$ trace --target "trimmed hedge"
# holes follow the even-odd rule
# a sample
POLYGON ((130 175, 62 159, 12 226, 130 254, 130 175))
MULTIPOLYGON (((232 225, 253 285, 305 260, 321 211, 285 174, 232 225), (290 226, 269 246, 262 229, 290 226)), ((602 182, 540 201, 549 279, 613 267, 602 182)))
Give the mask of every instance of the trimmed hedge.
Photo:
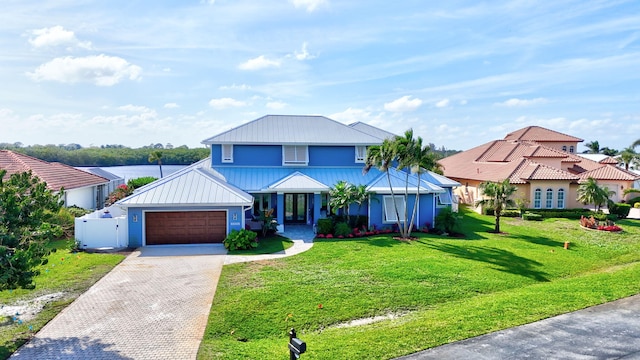
POLYGON ((524 220, 531 221, 541 221, 543 220, 543 216, 540 214, 526 212, 522 215, 522 219, 524 220))
POLYGON ((317 232, 319 234, 324 234, 324 235, 328 234, 332 234, 334 229, 333 220, 329 218, 325 218, 323 219, 318 219, 317 232))
POLYGON ((626 218, 629 214, 631 207, 631 205, 626 203, 615 203, 611 202, 608 206, 609 210, 609 214, 616 215, 618 219, 622 219, 626 218))
POLYGON ((510 209, 508 210, 504 210, 501 212, 501 216, 504 217, 520 217, 521 215, 521 214, 520 210, 514 210, 510 209))

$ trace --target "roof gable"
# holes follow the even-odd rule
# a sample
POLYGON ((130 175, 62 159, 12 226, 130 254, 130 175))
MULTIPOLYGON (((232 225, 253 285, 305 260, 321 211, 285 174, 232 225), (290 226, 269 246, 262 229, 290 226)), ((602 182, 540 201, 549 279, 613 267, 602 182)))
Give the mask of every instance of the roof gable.
POLYGON ((611 165, 603 165, 601 167, 578 174, 582 182, 583 181, 589 178, 593 178, 597 180, 613 180, 634 181, 640 179, 640 175, 634 173, 618 167, 611 165))
POLYGON ((63 188, 68 190, 73 189, 104 184, 110 182, 106 178, 59 163, 51 163, 26 155, 8 150, 0 150, 0 168, 7 171, 7 176, 21 172, 30 171, 42 181, 46 183, 48 189, 55 191, 59 190, 63 188))
POLYGON ((398 135, 365 123, 361 122, 356 122, 348 125, 350 127, 373 136, 382 140, 387 139, 391 139, 398 135))
POLYGON ((271 185, 268 188, 272 190, 283 191, 295 191, 299 190, 310 191, 328 191, 330 187, 298 171, 297 171, 271 185))
POLYGON ((276 144, 280 145, 293 144, 316 145, 372 145, 379 144, 383 141, 379 138, 323 116, 289 115, 267 115, 239 126, 204 140, 202 144, 276 144))
POLYGON ((510 133, 505 136, 504 140, 528 141, 543 142, 581 142, 585 140, 552 130, 537 126, 529 126, 510 133))
POLYGON ((418 186, 421 193, 441 193, 446 191, 442 187, 432 183, 421 177, 419 187, 417 176, 414 174, 409 174, 408 179, 407 177, 407 173, 393 169, 389 169, 389 174, 382 173, 375 179, 368 184, 367 190, 377 193, 390 193, 390 183, 393 188, 393 191, 398 194, 403 193, 407 190, 411 193, 416 193, 418 186), (407 186, 407 180, 409 185, 407 186))

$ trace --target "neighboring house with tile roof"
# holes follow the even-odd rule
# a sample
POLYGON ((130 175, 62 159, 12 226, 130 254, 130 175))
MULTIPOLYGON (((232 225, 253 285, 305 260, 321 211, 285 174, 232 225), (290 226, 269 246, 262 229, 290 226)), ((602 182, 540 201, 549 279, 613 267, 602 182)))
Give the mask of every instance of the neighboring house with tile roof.
POLYGON ((60 163, 52 162, 48 162, 26 155, 8 150, 0 150, 0 168, 7 171, 6 177, 16 173, 30 171, 42 181, 47 184, 47 188, 53 191, 59 191, 64 188, 63 199, 66 206, 77 206, 86 209, 100 209, 104 207, 105 200, 108 195, 107 188, 109 180, 100 176, 83 171, 60 163))
MULTIPOLYGON (((211 148, 210 157, 171 175, 140 188, 132 195, 118 202, 116 206, 127 207, 130 246, 142 246, 158 244, 209 242, 221 242, 230 231, 245 228, 261 211, 273 209, 281 230, 294 224, 311 226, 334 211, 329 205, 329 190, 342 179, 356 185, 364 185, 374 193, 362 206, 352 204, 349 214, 367 216, 367 225, 379 228, 396 224, 394 202, 403 210, 406 203, 412 209, 419 188, 420 199, 416 225, 423 226, 427 222, 433 224, 436 213, 452 204, 452 188, 461 184, 443 176, 429 172, 422 174, 419 182, 415 175, 409 175, 409 196, 404 197, 406 173, 391 169, 389 178, 375 168, 363 175, 367 147, 381 144, 384 139, 395 135, 384 130, 362 123, 346 125, 323 116, 268 115, 208 138, 202 142, 211 148), (395 192, 395 199, 390 194, 390 184, 395 192)), ((400 212, 401 221, 408 221, 411 215, 400 212)))
POLYGON ((623 191, 634 186, 640 178, 637 174, 627 171, 616 166, 617 162, 610 157, 598 158, 599 162, 574 153, 581 139, 537 126, 530 126, 508 134, 501 140, 495 140, 440 160, 445 176, 455 180, 463 185, 455 191, 462 203, 472 204, 483 197, 478 190, 479 184, 485 181, 501 181, 507 178, 518 187, 518 192, 513 198, 527 200, 529 208, 576 208, 584 206, 577 201, 577 190, 580 183, 591 177, 597 180, 601 186, 606 186, 614 193, 610 199, 617 202, 629 198, 624 196, 623 191))

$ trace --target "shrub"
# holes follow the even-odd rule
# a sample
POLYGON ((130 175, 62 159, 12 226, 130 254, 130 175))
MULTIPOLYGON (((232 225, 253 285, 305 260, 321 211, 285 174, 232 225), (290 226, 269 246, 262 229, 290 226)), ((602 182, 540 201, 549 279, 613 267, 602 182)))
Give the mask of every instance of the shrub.
POLYGON ((147 177, 141 177, 133 179, 129 179, 127 182, 127 186, 133 189, 136 189, 143 186, 148 184, 156 180, 157 180, 157 178, 149 176, 145 176, 147 177))
POLYGON ((230 250, 255 248, 258 246, 257 237, 257 233, 249 230, 243 229, 239 231, 234 229, 224 240, 223 243, 226 249, 230 250))
POLYGON ((435 229, 442 232, 448 233, 452 233, 457 224, 458 217, 451 209, 447 207, 440 210, 435 218, 435 229))
POLYGON ((318 234, 322 234, 324 235, 333 233, 333 228, 334 228, 332 219, 326 218, 324 219, 318 219, 317 228, 317 232, 318 234))
POLYGON ((640 208, 640 202, 636 202, 633 206, 635 207, 633 208, 640 208))
POLYGON ((335 235, 339 237, 340 236, 346 236, 350 234, 352 230, 348 223, 342 222, 341 222, 336 224, 335 229, 335 235))
POLYGON ((495 215, 495 211, 494 208, 488 207, 483 207, 482 211, 483 215, 493 216, 495 215))
POLYGON ((80 217, 85 215, 91 213, 91 210, 86 210, 88 209, 81 208, 75 205, 72 206, 64 209, 75 218, 76 217, 80 217))
POLYGON ((520 217, 520 214, 521 216, 520 210, 510 209, 508 210, 504 210, 501 212, 501 216, 504 217, 520 217))
POLYGON ((528 212, 525 212, 522 216, 523 220, 534 221, 541 221, 543 220, 543 216, 540 214, 528 212))
POLYGON ((608 206, 610 215, 611 214, 616 215, 618 219, 623 219, 627 217, 631 208, 631 204, 621 203, 617 203, 611 202, 608 206))
POLYGON ((629 203, 630 205, 636 207, 634 206, 638 203, 640 203, 640 197, 634 197, 636 198, 632 198, 627 201, 628 205, 629 203))

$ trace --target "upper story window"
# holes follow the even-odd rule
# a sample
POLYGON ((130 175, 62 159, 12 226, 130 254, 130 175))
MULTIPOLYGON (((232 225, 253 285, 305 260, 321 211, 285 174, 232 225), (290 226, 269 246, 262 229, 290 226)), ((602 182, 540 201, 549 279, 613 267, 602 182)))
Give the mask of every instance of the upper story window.
POLYGON ((567 146, 565 145, 562 146, 562 151, 566 152, 567 150, 567 146))
POLYGON ((366 159, 366 146, 355 146, 355 162, 358 163, 364 163, 366 159))
POLYGON ((222 157, 221 162, 226 163, 232 163, 233 161, 233 145, 231 144, 223 144, 222 147, 222 157))
POLYGON ((308 165, 308 146, 294 145, 283 145, 283 165, 308 165))
POLYGON ((569 149, 569 153, 574 153, 574 146, 570 146, 569 149))

